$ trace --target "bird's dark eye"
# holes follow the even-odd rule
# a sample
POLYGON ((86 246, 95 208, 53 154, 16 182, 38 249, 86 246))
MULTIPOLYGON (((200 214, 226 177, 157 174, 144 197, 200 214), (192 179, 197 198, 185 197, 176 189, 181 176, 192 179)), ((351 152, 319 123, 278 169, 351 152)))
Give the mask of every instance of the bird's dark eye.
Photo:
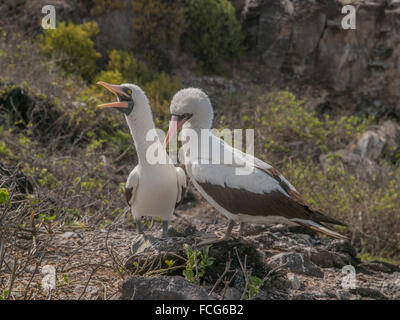
POLYGON ((132 90, 129 89, 125 92, 130 95, 132 94, 132 90))

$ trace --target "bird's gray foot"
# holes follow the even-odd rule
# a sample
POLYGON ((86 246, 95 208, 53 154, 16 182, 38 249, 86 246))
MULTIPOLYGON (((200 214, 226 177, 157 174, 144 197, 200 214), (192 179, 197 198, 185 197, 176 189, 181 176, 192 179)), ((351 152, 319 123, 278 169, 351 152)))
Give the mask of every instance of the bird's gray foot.
POLYGON ((138 233, 140 234, 144 234, 143 227, 141 221, 141 219, 139 218, 135 220, 136 222, 136 228, 138 233))
POLYGON ((243 237, 244 230, 245 224, 246 223, 242 222, 240 224, 239 233, 239 237, 243 237))
POLYGON ((163 227, 162 238, 164 239, 168 238, 168 223, 170 222, 166 221, 163 221, 163 227))
POLYGON ((229 222, 227 230, 225 234, 222 238, 216 239, 205 240, 199 243, 198 246, 201 246, 213 244, 230 240, 232 239, 232 230, 235 224, 236 223, 232 220, 229 220, 229 222))

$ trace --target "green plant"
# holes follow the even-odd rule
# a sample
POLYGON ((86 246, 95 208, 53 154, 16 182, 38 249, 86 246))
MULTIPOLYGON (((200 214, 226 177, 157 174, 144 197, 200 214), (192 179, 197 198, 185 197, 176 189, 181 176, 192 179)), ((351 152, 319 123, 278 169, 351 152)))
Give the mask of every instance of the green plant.
POLYGON ((12 151, 9 150, 6 145, 5 142, 1 141, 0 142, 0 154, 1 156, 10 158, 14 156, 13 155, 12 151))
POLYGON ((91 38, 99 33, 99 29, 97 23, 93 22, 88 22, 81 25, 76 25, 72 22, 60 22, 56 29, 46 29, 44 35, 40 36, 40 41, 42 49, 46 54, 53 55, 59 60, 60 66, 64 69, 67 74, 73 74, 75 73, 81 75, 84 79, 91 80, 95 74, 97 68, 96 65, 96 61, 102 56, 94 49, 94 44, 91 38))
POLYGON ((41 221, 45 227, 46 230, 48 234, 51 234, 52 232, 52 225, 56 217, 56 214, 52 215, 51 216, 44 213, 40 213, 42 214, 39 214, 39 221, 41 221))
POLYGON ((6 204, 10 206, 11 208, 11 203, 9 193, 7 189, 5 188, 0 188, 0 205, 6 204))
POLYGON ((62 276, 62 280, 58 283, 61 285, 70 285, 71 283, 71 281, 66 273, 62 273, 61 276, 62 276))
POLYGON ((113 50, 109 52, 109 61, 107 66, 107 70, 118 71, 121 73, 124 82, 132 83, 136 84, 140 86, 148 82, 152 79, 152 74, 144 63, 136 58, 132 53, 124 51, 118 50, 113 50))
POLYGON ((194 283, 199 281, 204 277, 206 273, 206 269, 213 264, 215 258, 209 256, 209 252, 211 245, 207 246, 201 251, 197 249, 193 249, 190 245, 186 244, 185 243, 184 247, 187 257, 186 267, 183 274, 187 280, 194 283))
POLYGON ((250 279, 248 286, 248 292, 245 296, 244 294, 244 299, 248 299, 253 297, 259 294, 261 286, 263 285, 263 280, 255 276, 251 276, 250 274, 249 281, 250 279))
POLYGON ((312 207, 333 216, 349 225, 349 229, 358 243, 360 254, 367 253, 371 255, 389 258, 398 256, 400 233, 400 188, 399 169, 380 167, 380 174, 367 180, 358 176, 351 168, 347 168, 339 157, 333 157, 324 165, 324 169, 309 159, 302 161, 288 161, 282 169, 287 179, 293 183, 312 207))
POLYGON ((153 80, 144 85, 144 89, 149 99, 150 105, 155 116, 156 126, 166 130, 168 125, 169 117, 169 104, 174 94, 183 87, 182 83, 180 81, 177 77, 172 77, 164 73, 156 74, 153 80))
POLYGON ((172 268, 175 264, 175 261, 173 260, 169 260, 167 259, 164 261, 165 263, 168 267, 168 268, 172 268))
POLYGON ((372 122, 373 118, 358 117, 350 115, 334 119, 327 115, 319 117, 315 111, 308 106, 306 100, 299 99, 292 93, 288 91, 278 91, 270 94, 266 97, 261 97, 259 104, 256 109, 256 115, 254 119, 255 134, 267 137, 263 142, 263 147, 271 153, 276 153, 280 157, 284 154, 289 155, 293 155, 294 148, 293 143, 302 144, 307 148, 308 153, 326 153, 330 150, 343 148, 346 145, 357 135, 365 131, 368 125, 372 122))
POLYGON ((9 292, 9 290, 3 290, 1 294, 0 295, 0 301, 5 300, 6 300, 9 292))
POLYGON ((94 16, 98 16, 102 15, 107 8, 116 9, 122 9, 123 7, 121 0, 93 0, 94 5, 91 11, 91 14, 94 16))
POLYGON ((199 68, 208 71, 215 71, 221 61, 231 61, 239 57, 245 51, 244 40, 244 35, 241 29, 241 25, 236 16, 235 9, 230 1, 226 0, 185 0, 185 18, 187 25, 186 32, 193 53, 198 60, 199 68))
POLYGON ((157 67, 165 64, 165 60, 169 57, 164 53, 169 50, 176 50, 182 32, 184 27, 184 11, 179 1, 157 0, 132 0, 132 9, 134 16, 132 27, 133 27, 133 39, 136 50, 142 53, 146 60, 157 67))

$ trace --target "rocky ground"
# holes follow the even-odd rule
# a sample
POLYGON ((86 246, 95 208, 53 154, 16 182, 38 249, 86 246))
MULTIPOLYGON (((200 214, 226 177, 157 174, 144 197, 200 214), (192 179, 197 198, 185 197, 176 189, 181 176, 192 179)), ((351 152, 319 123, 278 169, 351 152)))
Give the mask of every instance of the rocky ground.
MULTIPOLYGON (((34 239, 28 237, 17 240, 18 250, 32 253, 16 263, 12 255, 6 255, 5 261, 12 271, 16 264, 18 276, 11 296, 16 299, 27 297, 34 299, 223 299, 342 299, 400 299, 400 267, 377 261, 364 262, 358 259, 354 248, 346 241, 326 239, 299 227, 288 227, 283 225, 265 226, 246 225, 243 238, 238 238, 238 229, 234 229, 234 239, 212 245, 208 255, 214 259, 203 276, 189 282, 183 275, 188 258, 184 245, 188 243, 193 249, 204 250, 198 243, 204 240, 214 238, 224 232, 227 221, 196 196, 179 210, 171 223, 168 240, 160 240, 160 224, 156 222, 146 230, 146 237, 137 235, 135 231, 124 226, 123 220, 102 230, 66 230, 52 234, 41 233, 34 239), (46 274, 46 264, 56 267, 56 289, 50 292, 42 289, 42 281, 46 274), (346 275, 341 269, 349 264, 355 267, 355 288, 341 287, 346 275)), ((201 261, 197 261, 199 270, 201 261)))

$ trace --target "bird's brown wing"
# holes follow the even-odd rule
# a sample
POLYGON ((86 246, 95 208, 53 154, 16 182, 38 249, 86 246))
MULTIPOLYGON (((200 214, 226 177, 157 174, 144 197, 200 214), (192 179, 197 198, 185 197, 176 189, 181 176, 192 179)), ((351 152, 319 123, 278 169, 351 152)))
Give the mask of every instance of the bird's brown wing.
POLYGON ((301 206, 308 210, 312 213, 312 220, 320 222, 324 222, 339 225, 346 226, 345 224, 337 220, 327 216, 318 210, 312 209, 300 193, 289 186, 286 181, 281 178, 282 176, 280 172, 276 169, 272 167, 268 169, 265 169, 257 166, 258 169, 264 172, 274 178, 279 184, 290 196, 292 200, 296 202, 301 206))

